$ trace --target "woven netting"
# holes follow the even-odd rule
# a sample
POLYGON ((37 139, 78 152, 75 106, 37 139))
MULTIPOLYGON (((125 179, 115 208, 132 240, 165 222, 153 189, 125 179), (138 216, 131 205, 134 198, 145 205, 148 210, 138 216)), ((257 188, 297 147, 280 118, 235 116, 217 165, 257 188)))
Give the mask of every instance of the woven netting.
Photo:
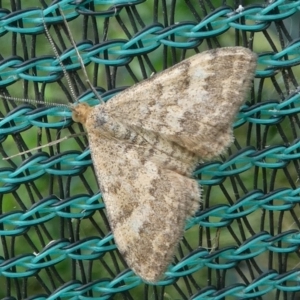
POLYGON ((199 52, 219 47, 240 45, 251 49, 258 54, 258 63, 253 87, 235 120, 234 127, 235 141, 225 154, 198 167, 194 174, 203 189, 202 205, 198 213, 187 222, 185 234, 165 275, 158 284, 146 284, 127 267, 114 242, 95 175, 86 136, 82 126, 72 121, 70 109, 38 104, 19 103, 2 98, 0 105, 0 157, 9 159, 0 161, 0 297, 7 299, 241 299, 299 299, 299 210, 300 141, 298 137, 300 122, 298 113, 300 97, 297 79, 300 60, 299 17, 300 1, 211 1, 207 0, 149 1, 48 1, 0 1, 0 93, 14 97, 66 104, 74 101, 62 69, 45 33, 45 23, 69 75, 74 91, 79 100, 94 105, 99 102, 90 90, 69 37, 64 18, 67 22, 92 84, 105 101, 130 86, 199 52), (67 140, 51 143, 66 136, 67 140), (41 149, 34 149, 41 145, 46 145, 41 149), (18 156, 11 156, 29 150, 18 156))

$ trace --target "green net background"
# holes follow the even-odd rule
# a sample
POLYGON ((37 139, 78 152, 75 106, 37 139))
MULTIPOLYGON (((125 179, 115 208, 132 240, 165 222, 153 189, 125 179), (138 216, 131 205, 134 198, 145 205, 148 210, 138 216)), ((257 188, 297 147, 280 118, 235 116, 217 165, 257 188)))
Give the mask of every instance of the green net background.
POLYGON ((241 299, 300 299, 299 222, 299 196, 300 148, 299 129, 300 91, 298 82, 300 57, 300 1, 206 1, 202 0, 150 1, 41 1, 0 1, 0 92, 11 96, 60 103, 73 102, 61 68, 45 35, 43 21, 45 22, 70 75, 75 92, 79 99, 92 105, 97 103, 87 85, 58 8, 58 4, 67 21, 92 83, 105 101, 122 90, 198 52, 217 47, 240 45, 253 49, 259 56, 254 86, 234 123, 236 140, 226 154, 200 166, 194 173, 204 190, 202 209, 187 223, 185 235, 165 276, 158 284, 148 285, 127 268, 123 258, 116 249, 94 173, 86 136, 73 135, 84 131, 81 125, 72 123, 70 109, 20 103, 0 99, 0 124, 1 158, 29 150, 29 152, 0 162, 0 299, 241 299), (69 139, 53 145, 49 142, 72 135, 69 139), (33 148, 46 144, 45 148, 37 150, 33 148))

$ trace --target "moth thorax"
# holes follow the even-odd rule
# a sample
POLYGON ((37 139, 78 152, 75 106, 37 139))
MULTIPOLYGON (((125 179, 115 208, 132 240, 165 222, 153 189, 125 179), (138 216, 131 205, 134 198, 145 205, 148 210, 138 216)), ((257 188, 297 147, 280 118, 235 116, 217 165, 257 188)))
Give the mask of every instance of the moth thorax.
POLYGON ((92 108, 86 103, 81 103, 79 104, 78 104, 72 108, 72 118, 74 122, 78 122, 84 125, 85 125, 87 119, 90 112, 91 112, 92 108))

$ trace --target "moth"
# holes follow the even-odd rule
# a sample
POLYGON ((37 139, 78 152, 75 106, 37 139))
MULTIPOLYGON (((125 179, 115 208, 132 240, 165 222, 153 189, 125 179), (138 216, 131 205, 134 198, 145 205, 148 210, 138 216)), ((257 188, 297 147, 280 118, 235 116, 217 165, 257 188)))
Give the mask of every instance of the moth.
POLYGON ((106 103, 91 107, 84 103, 73 106, 73 121, 83 123, 87 132, 93 163, 111 227, 117 247, 131 269, 146 282, 158 282, 172 260, 175 250, 183 235, 186 221, 199 209, 201 196, 200 186, 192 176, 192 172, 200 162, 207 161, 224 152, 233 141, 232 123, 249 90, 255 73, 256 63, 256 55, 245 47, 228 47, 202 52, 191 57, 118 94, 106 103))

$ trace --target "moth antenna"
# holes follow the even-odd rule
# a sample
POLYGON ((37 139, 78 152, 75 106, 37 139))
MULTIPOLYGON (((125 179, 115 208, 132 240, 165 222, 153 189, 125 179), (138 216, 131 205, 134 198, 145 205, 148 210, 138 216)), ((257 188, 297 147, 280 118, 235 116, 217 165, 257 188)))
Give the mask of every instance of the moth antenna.
POLYGON ((101 97, 97 92, 93 85, 91 83, 88 77, 85 66, 78 50, 69 27, 66 19, 63 12, 60 7, 59 5, 58 8, 62 17, 68 33, 69 39, 76 52, 79 62, 81 66, 82 71, 83 71, 86 83, 87 83, 94 94, 100 102, 102 105, 104 102, 101 97))
POLYGON ((70 138, 86 134, 85 132, 81 132, 81 133, 74 134, 67 136, 61 138, 54 141, 50 142, 45 145, 43 145, 36 147, 32 148, 32 149, 21 152, 7 157, 3 157, 2 160, 8 160, 15 157, 25 154, 32 152, 30 151, 38 150, 44 148, 48 146, 52 146, 64 141, 70 138))
POLYGON ((32 99, 24 98, 13 97, 2 94, 0 94, 0 96, 7 100, 19 102, 26 103, 36 104, 40 104, 44 106, 52 106, 65 107, 70 108, 70 105, 59 103, 48 103, 43 101, 37 100, 32 99))
MULTIPOLYGON (((44 16, 42 13, 43 24, 47 38, 59 63, 60 67, 61 66, 63 73, 66 78, 69 89, 75 102, 77 101, 77 97, 74 91, 72 83, 69 75, 66 69, 61 60, 55 44, 47 28, 44 16)), ((77 49, 76 47, 76 50, 78 53, 77 49)))

